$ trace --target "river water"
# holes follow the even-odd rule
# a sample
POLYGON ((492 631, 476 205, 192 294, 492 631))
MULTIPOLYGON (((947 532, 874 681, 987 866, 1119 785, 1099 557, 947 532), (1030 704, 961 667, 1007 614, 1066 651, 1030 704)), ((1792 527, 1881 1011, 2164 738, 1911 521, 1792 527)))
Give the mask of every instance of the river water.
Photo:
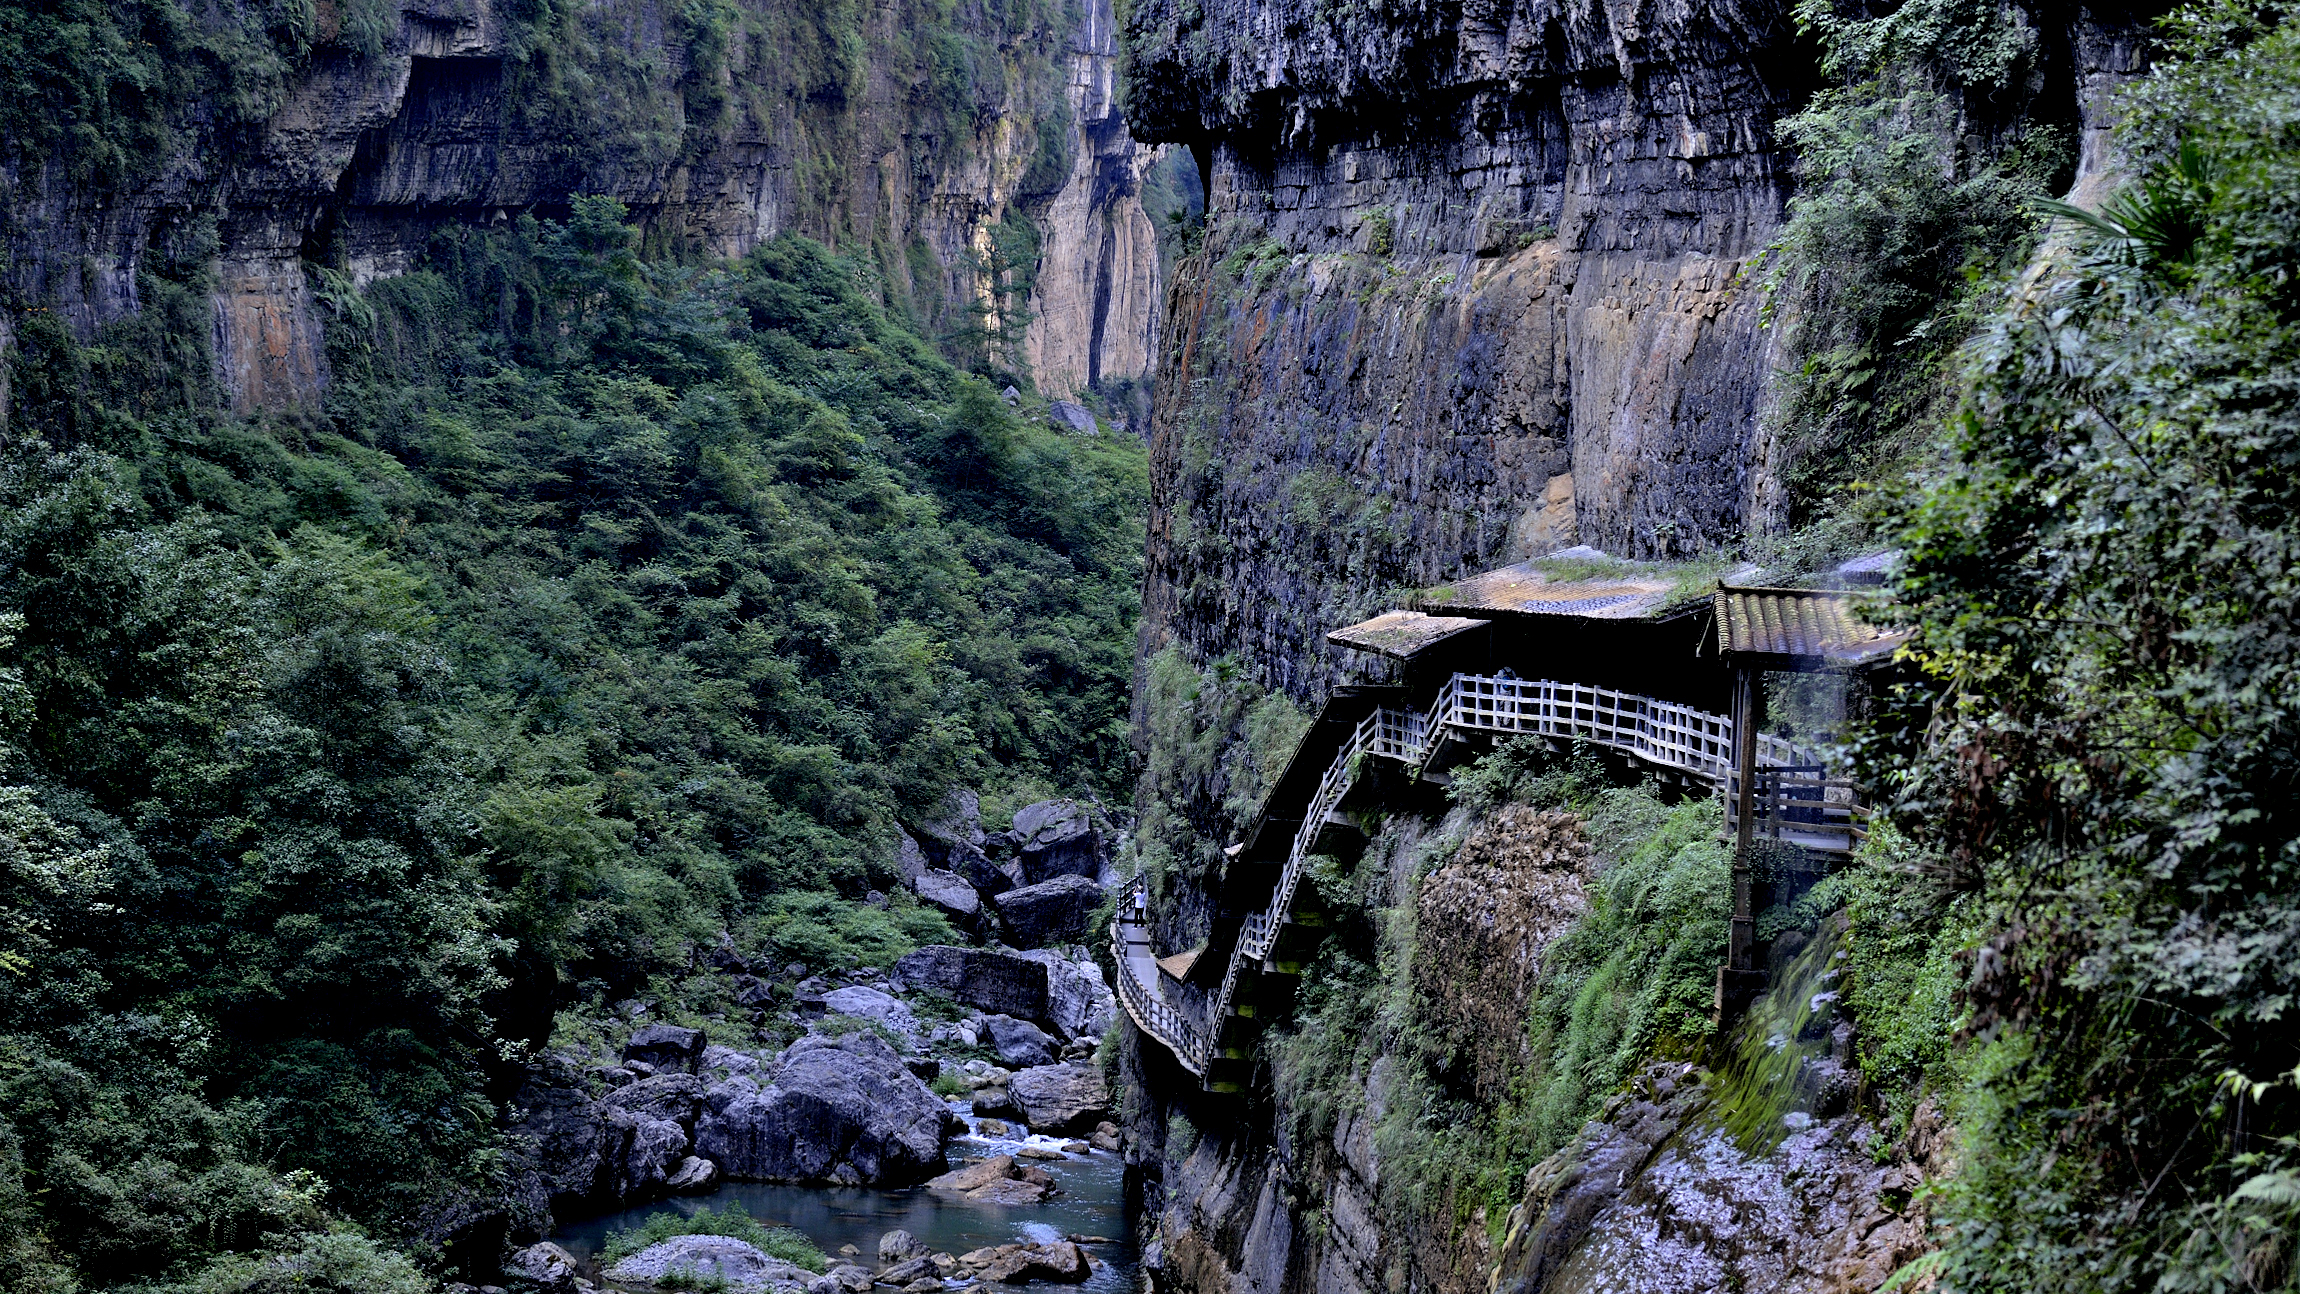
MULTIPOLYGON (((841 1246, 854 1245, 864 1266, 874 1266, 879 1236, 903 1228, 934 1251, 960 1254, 978 1248, 1020 1241, 1046 1242, 1074 1235, 1105 1238, 1085 1246, 1101 1263, 1083 1289, 1104 1294, 1126 1294, 1134 1288, 1139 1259, 1134 1242, 1120 1156, 1096 1151, 1055 1161, 1030 1161, 1056 1177, 1061 1191, 1042 1205, 1009 1206, 981 1203, 920 1187, 887 1189, 731 1182, 708 1194, 665 1200, 572 1224, 550 1237, 577 1258, 591 1279, 603 1282, 596 1257, 610 1233, 637 1227, 653 1214, 739 1207, 769 1227, 791 1226, 835 1259, 841 1246)), ((1047 1136, 985 1138, 964 1102, 952 1101, 952 1109, 966 1120, 968 1131, 947 1144, 954 1168, 965 1157, 1010 1154, 1027 1145, 1057 1149, 1069 1140, 1047 1136)))

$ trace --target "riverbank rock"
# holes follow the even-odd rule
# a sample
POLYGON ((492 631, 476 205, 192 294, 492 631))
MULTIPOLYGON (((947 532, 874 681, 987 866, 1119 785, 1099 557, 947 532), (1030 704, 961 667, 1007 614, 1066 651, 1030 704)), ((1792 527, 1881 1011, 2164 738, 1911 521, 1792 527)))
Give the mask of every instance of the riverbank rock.
POLYGON ((1033 886, 1058 876, 1098 877, 1102 869, 1102 838, 1089 809, 1075 801, 1066 799, 1041 802, 1027 806, 1015 814, 1011 835, 1024 884, 1033 886))
POLYGON ((635 1253, 610 1267, 605 1274, 612 1280, 659 1285, 670 1273, 683 1272, 701 1280, 717 1277, 729 1286, 745 1290, 804 1291, 816 1274, 768 1255, 748 1243, 728 1237, 699 1235, 675 1237, 635 1253))
POLYGON ((667 1180, 666 1186, 669 1191, 676 1194, 702 1193, 711 1190, 718 1184, 719 1166, 708 1159, 690 1155, 683 1159, 667 1180))
POLYGON ((512 1099, 518 1117, 510 1127, 507 1143, 552 1209, 594 1200, 603 1193, 606 1156, 610 1140, 602 1106, 579 1088, 559 1085, 540 1074, 529 1077, 512 1099))
POLYGON ((1043 948, 1014 955, 1045 967, 1047 985, 1045 1007, 1030 1017, 1048 1023, 1063 1039, 1098 1042, 1115 1019, 1118 1008, 1114 991, 1104 978, 1100 966, 1081 948, 1069 956, 1043 948))
POLYGON ((1104 901, 1104 891, 1098 882, 1081 875, 1060 875, 1048 880, 1004 892, 992 900, 1006 929, 1010 942, 1021 948, 1040 948, 1050 944, 1077 942, 1087 936, 1094 915, 1104 901))
POLYGON ((1056 1040, 1032 1023, 1004 1015, 990 1015, 984 1020, 984 1031, 988 1036, 989 1044, 1006 1065, 1017 1067, 1040 1066, 1052 1063, 1056 1057, 1056 1040))
POLYGON ((920 1033, 918 1021, 908 1006, 888 993, 867 986, 855 985, 826 992, 822 996, 826 1009, 831 1012, 876 1023, 904 1039, 913 1049, 917 1046, 920 1033))
MULTIPOLYGON (((1003 1085, 977 1089, 971 1100, 971 1112, 979 1118, 987 1118, 994 1123, 1007 1118, 1020 1118, 1020 1111, 1012 1097, 1010 1090, 1003 1085)), ((986 1123, 984 1135, 1005 1135, 1003 1122, 1000 1122, 1001 1131, 996 1133, 989 1132, 986 1123)))
POLYGON ((713 1089, 697 1122, 695 1152, 716 1161, 727 1176, 751 1180, 820 1181, 854 1185, 902 1185, 922 1179, 944 1168, 943 1135, 957 1121, 942 1100, 904 1066, 900 1057, 874 1033, 858 1032, 838 1038, 812 1037, 797 1040, 783 1055, 772 1085, 752 1092, 734 1079, 713 1089))
POLYGON ((607 1195, 625 1201, 653 1198, 669 1191, 669 1180, 687 1157, 691 1145, 689 1131, 677 1122, 612 1108, 604 1111, 614 1148, 608 1159, 612 1172, 607 1195))
POLYGON ((897 1229, 882 1234, 876 1246, 879 1262, 884 1266, 893 1266, 926 1257, 929 1248, 906 1230, 897 1229))
POLYGON ((1034 1131, 1054 1135, 1090 1132, 1109 1117, 1110 1095, 1104 1075, 1097 1065, 1077 1062, 1024 1069, 1014 1075, 1009 1084, 1009 1092, 1023 1119, 1034 1131))
POLYGON ((669 1024, 656 1024, 640 1029, 632 1035, 623 1048, 622 1057, 626 1062, 636 1061, 651 1066, 657 1071, 673 1070, 691 1072, 697 1067, 707 1041, 702 1031, 669 1024))
POLYGON ((1039 1203, 1057 1192, 1056 1180, 1043 1169, 1021 1165, 1013 1155, 1000 1155, 931 1179, 925 1184, 931 1189, 954 1192, 974 1201, 1015 1205, 1039 1203))
POLYGON ((1092 1267, 1087 1255, 1074 1243, 1065 1240, 1046 1244, 1013 1244, 973 1251, 960 1257, 961 1268, 985 1283, 1019 1284, 1040 1281, 1063 1283, 1082 1283, 1091 1276, 1092 1267))
POLYGON ((577 1262, 570 1253, 555 1243, 542 1242, 517 1251, 505 1263, 504 1274, 547 1291, 571 1290, 578 1274, 577 1262))
POLYGON ((897 960, 894 973, 910 987, 931 990, 985 1012, 1028 1018, 1043 1018, 1048 1008, 1048 969, 1040 960, 1010 952, 930 944, 897 960))

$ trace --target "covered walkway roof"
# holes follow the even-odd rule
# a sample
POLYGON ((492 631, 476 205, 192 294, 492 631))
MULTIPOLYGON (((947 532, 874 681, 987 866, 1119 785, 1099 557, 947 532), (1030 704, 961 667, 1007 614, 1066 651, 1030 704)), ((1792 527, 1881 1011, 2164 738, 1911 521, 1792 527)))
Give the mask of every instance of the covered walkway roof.
POLYGON ((1906 630, 1885 630, 1860 619, 1854 597, 1842 591, 1730 586, 1721 583, 1714 596, 1718 649, 1728 661, 1768 669, 1799 670, 1850 669, 1885 662, 1910 637, 1906 630))

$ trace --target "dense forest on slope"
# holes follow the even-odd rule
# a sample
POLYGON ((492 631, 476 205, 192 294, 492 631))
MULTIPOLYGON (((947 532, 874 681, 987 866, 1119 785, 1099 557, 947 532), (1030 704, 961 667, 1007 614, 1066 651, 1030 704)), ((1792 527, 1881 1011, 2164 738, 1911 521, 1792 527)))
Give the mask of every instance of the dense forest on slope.
POLYGON ((874 268, 789 235, 732 264, 645 261, 618 205, 585 198, 567 220, 440 234, 419 271, 360 289, 323 272, 334 382, 325 408, 241 419, 217 411, 199 248, 146 274, 146 310, 82 344, 54 317, 22 316, 0 472, 0 601, 5 617, 5 946, 0 948, 0 1281, 8 1288, 415 1289, 416 1272, 391 1252, 503 1172, 496 1103, 563 1007, 617 1000, 732 928, 769 941, 794 909, 809 945, 877 956, 953 932, 892 884, 897 828, 958 784, 983 789, 988 807, 1120 787, 1146 487, 1142 448, 1129 438, 1066 435, 946 362, 884 298, 874 268))

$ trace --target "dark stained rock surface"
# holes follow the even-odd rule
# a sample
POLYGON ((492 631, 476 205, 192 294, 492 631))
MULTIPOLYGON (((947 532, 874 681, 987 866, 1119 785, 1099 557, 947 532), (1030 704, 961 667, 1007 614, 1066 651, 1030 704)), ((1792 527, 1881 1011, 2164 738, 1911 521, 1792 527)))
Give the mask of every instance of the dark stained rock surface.
POLYGON ((1078 1062, 1029 1068, 1016 1072, 1007 1087, 1022 1118, 1034 1132, 1047 1134, 1088 1133, 1108 1118, 1111 1101, 1108 1086, 1100 1067, 1090 1063, 1078 1062))
POLYGON ((625 1061, 638 1061, 652 1066, 657 1070, 693 1071, 708 1041, 702 1031, 669 1024, 654 1024, 637 1030, 624 1045, 622 1056, 625 1061))
POLYGON ((940 1099, 903 1065, 901 1058, 873 1033, 857 1032, 837 1038, 811 1037, 798 1040, 783 1055, 771 1085, 752 1091, 736 1079, 713 1088, 706 1097, 696 1131, 695 1152, 716 1161, 729 1177, 757 1180, 820 1181, 854 1185, 896 1185, 916 1182, 941 1170, 945 1162, 942 1140, 953 1117, 940 1099))
POLYGON ((1051 944, 1069 944, 1083 939, 1090 933, 1091 919, 1104 900, 1104 891, 1096 881, 1080 875, 1060 875, 1048 880, 995 895, 993 902, 1014 946, 1033 950, 1051 944))
POLYGON ((984 1022, 989 1044, 1006 1065, 1018 1067, 1046 1065, 1055 1061, 1057 1048, 1056 1040, 1032 1023, 1003 1015, 987 1016, 984 1022))
POLYGON ((1008 952, 931 944, 899 959, 893 971, 909 987, 928 989, 983 1011, 1035 1019, 1044 1017, 1048 1007, 1048 969, 1040 962, 1008 952))

